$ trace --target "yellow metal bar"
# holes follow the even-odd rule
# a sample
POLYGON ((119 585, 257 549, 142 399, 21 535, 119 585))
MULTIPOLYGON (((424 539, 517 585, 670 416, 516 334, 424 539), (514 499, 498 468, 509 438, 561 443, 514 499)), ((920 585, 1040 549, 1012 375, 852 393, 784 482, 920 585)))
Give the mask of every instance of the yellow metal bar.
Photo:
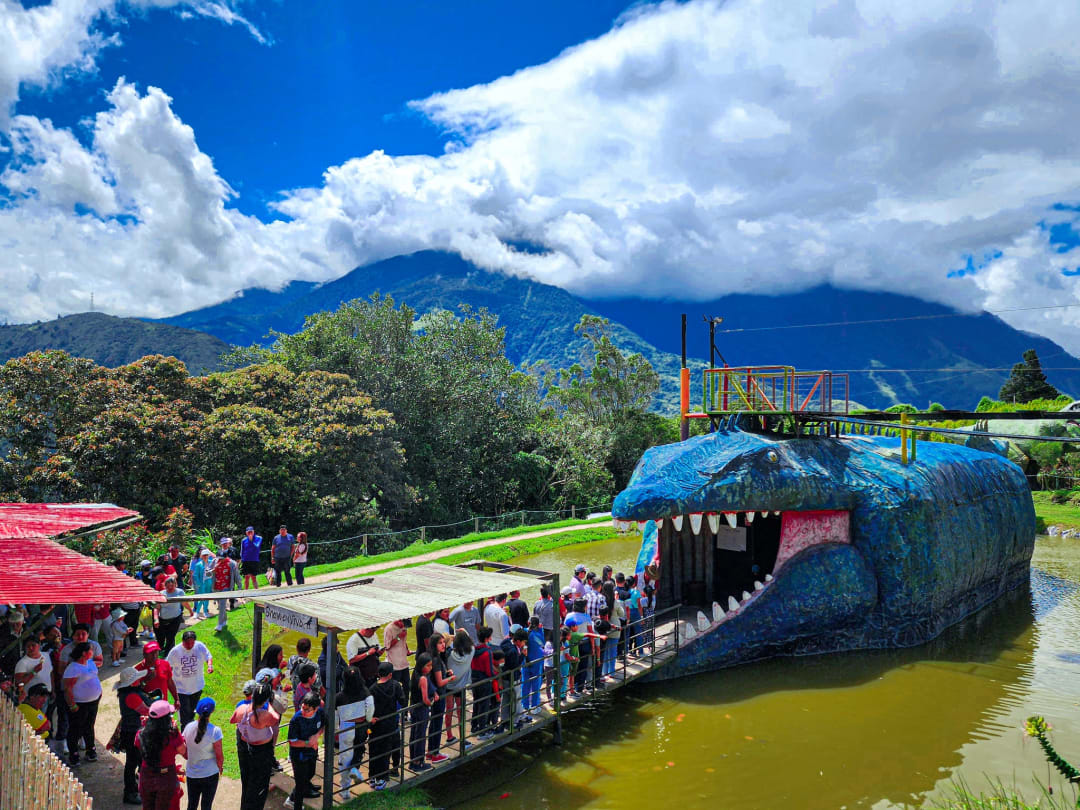
MULTIPOLYGON (((907 442, 908 430, 902 427, 900 431, 901 445, 901 464, 908 465, 908 451, 907 442)), ((908 422, 908 413, 901 413, 901 425, 906 425, 908 422)))

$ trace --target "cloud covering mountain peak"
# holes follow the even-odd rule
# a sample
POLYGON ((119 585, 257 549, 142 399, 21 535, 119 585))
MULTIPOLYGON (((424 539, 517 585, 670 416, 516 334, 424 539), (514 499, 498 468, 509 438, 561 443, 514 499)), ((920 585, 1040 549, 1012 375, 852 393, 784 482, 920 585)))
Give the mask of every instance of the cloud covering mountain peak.
MULTIPOLYGON (((1079 6, 1043 0, 1016 3, 736 0, 726 3, 702 1, 637 7, 607 34, 573 47, 545 63, 475 86, 437 93, 410 105, 446 134, 442 155, 393 155, 388 148, 327 168, 320 186, 285 190, 273 207, 280 219, 266 224, 231 208, 232 190, 171 107, 166 90, 118 83, 94 121, 89 144, 33 116, 12 116, 7 128, 12 157, 1 178, 9 200, 0 210, 0 244, 13 259, 6 317, 20 321, 84 308, 90 293, 116 314, 165 315, 211 303, 244 286, 277 287, 292 279, 327 280, 365 263, 422 249, 452 250, 483 267, 531 277, 581 293, 710 298, 732 292, 789 292, 819 284, 912 294, 966 309, 999 309, 1079 302, 1074 224, 1080 191, 1080 147, 1071 130, 1080 113, 1079 6)), ((1080 351, 1079 309, 1010 313, 1009 321, 1080 351)), ((94 50, 87 45, 69 67, 81 71, 94 50)), ((93 43, 92 18, 77 35, 93 43)))

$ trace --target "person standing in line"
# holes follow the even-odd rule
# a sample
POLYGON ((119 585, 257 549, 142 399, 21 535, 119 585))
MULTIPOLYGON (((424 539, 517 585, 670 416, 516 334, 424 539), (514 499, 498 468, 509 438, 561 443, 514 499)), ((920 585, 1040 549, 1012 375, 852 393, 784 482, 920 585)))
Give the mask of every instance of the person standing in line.
POLYGON ((111 637, 108 631, 108 626, 110 619, 110 608, 108 603, 99 603, 92 606, 92 624, 90 634, 90 639, 96 642, 100 642, 101 633, 104 631, 105 639, 107 646, 111 641, 111 637))
MULTIPOLYGON (((184 607, 184 602, 177 601, 173 602, 156 603, 154 609, 154 618, 155 638, 166 656, 175 644, 176 636, 182 624, 184 607)), ((177 586, 177 580, 173 575, 166 578, 163 593, 167 598, 183 596, 185 592, 177 586)), ((188 610, 192 612, 189 605, 188 610)))
POLYGON ((415 623, 415 631, 417 650, 427 650, 427 640, 436 632, 433 621, 436 612, 423 613, 418 617, 415 623))
POLYGON ((510 623, 504 608, 507 600, 507 594, 503 593, 494 597, 484 609, 484 622, 492 631, 491 645, 500 646, 502 642, 509 634, 510 623))
POLYGON ((216 707, 215 701, 208 697, 199 700, 195 708, 196 719, 184 726, 183 735, 187 748, 186 782, 188 787, 188 810, 199 810, 201 800, 201 810, 211 810, 224 764, 223 749, 223 731, 208 720, 216 707))
POLYGON ((174 680, 171 666, 167 661, 159 659, 160 648, 156 641, 149 641, 143 647, 143 660, 135 665, 135 669, 146 673, 146 679, 143 685, 143 689, 152 696, 162 699, 167 699, 170 695, 173 700, 178 702, 177 688, 174 680))
POLYGON ((52 660, 42 652, 40 640, 35 636, 29 636, 24 643, 24 655, 19 659, 14 668, 14 681, 17 691, 28 692, 30 688, 39 684, 45 687, 48 695, 52 690, 52 660))
POLYGON ((188 630, 183 633, 181 644, 168 652, 166 660, 172 670, 176 688, 181 727, 185 728, 194 719, 196 708, 205 686, 204 666, 206 673, 213 673, 213 661, 209 650, 203 642, 198 641, 195 631, 188 630))
POLYGON ((494 665, 492 648, 488 643, 491 637, 491 627, 484 626, 477 629, 479 641, 474 648, 474 654, 470 664, 473 700, 472 733, 484 741, 495 735, 491 730, 495 720, 493 713, 496 708, 493 678, 497 672, 494 665))
POLYGON ((585 565, 578 563, 574 569, 573 576, 570 581, 569 586, 573 595, 575 600, 579 598, 584 598, 586 588, 585 581, 587 571, 585 565))
POLYGON ((308 542, 306 532, 301 531, 297 535, 295 544, 292 553, 292 562, 295 569, 296 582, 299 586, 305 584, 304 569, 308 562, 308 542))
POLYGON ((507 604, 507 610, 509 614, 511 624, 517 624, 527 628, 530 614, 527 603, 521 599, 520 591, 514 590, 509 593, 510 600, 507 604))
POLYGON ((420 773, 433 767, 425 762, 425 752, 427 743, 430 708, 434 700, 434 690, 430 681, 432 658, 428 653, 422 653, 417 656, 410 687, 410 727, 409 746, 410 770, 420 773))
MULTIPOLYGON (((327 683, 329 662, 328 651, 328 638, 324 635, 321 639, 321 651, 317 661, 319 672, 319 681, 324 685, 324 689, 334 688, 338 693, 344 688, 343 674, 349 664, 335 646, 332 654, 336 657, 335 670, 336 683, 332 686, 327 683)), ((377 676, 377 659, 376 661, 376 678, 377 676)))
POLYGON ((320 741, 325 731, 325 715, 321 707, 321 701, 317 694, 309 693, 302 700, 299 710, 291 719, 288 728, 289 755, 293 770, 295 783, 293 792, 284 804, 285 808, 303 807, 304 797, 317 796, 321 793, 311 787, 316 768, 320 741))
POLYGON ((125 612, 123 608, 117 607, 111 611, 107 632, 107 636, 111 642, 112 654, 112 667, 123 667, 122 659, 125 655, 125 641, 130 630, 124 620, 125 612))
MULTIPOLYGON (((234 561, 237 574, 235 589, 240 590, 242 586, 239 575, 241 560, 240 553, 237 547, 235 546, 231 537, 222 537, 219 541, 219 549, 218 558, 222 557, 226 557, 234 561)), ((237 600, 233 598, 229 600, 229 609, 235 609, 237 605, 237 600)))
POLYGON ((281 587, 283 577, 289 586, 293 584, 291 571, 293 550, 295 545, 295 539, 293 535, 288 533, 286 526, 282 525, 279 529, 279 533, 273 537, 272 554, 276 586, 281 587))
MULTIPOLYGON (((453 637, 454 633, 449 618, 450 612, 448 608, 443 608, 436 612, 433 621, 433 631, 441 634, 449 639, 453 637)), ((420 646, 418 640, 418 647, 420 646)))
POLYGON ((343 689, 336 694, 335 703, 337 738, 337 766, 341 773, 341 787, 338 799, 345 801, 351 797, 351 786, 353 778, 359 783, 363 781, 363 775, 359 768, 363 760, 369 727, 373 719, 375 707, 374 701, 357 668, 349 666, 342 673, 343 689))
POLYGON ((450 620, 455 631, 463 628, 468 633, 474 645, 478 642, 477 628, 481 625, 481 614, 479 608, 476 607, 472 601, 467 601, 461 606, 455 609, 450 615, 450 620))
MULTIPOLYGON (((236 590, 241 588, 239 569, 235 560, 231 557, 223 553, 216 558, 212 571, 213 581, 213 591, 221 593, 236 590)), ((228 612, 228 603, 232 601, 220 597, 217 601, 217 624, 214 632, 222 632, 227 628, 228 612)), ((223 538, 224 542, 230 538, 223 538)))
MULTIPOLYGON (((204 548, 200 550, 198 559, 191 565, 191 576, 194 593, 199 594, 210 593, 213 589, 214 578, 213 573, 214 562, 213 557, 209 549, 204 548)), ((209 618, 209 602, 206 598, 194 602, 194 616, 203 619, 209 618)))
POLYGON ((136 736, 136 744, 139 748, 141 758, 139 788, 144 810, 170 810, 180 790, 179 774, 176 762, 176 756, 186 757, 188 752, 184 738, 173 722, 174 707, 163 700, 158 700, 151 704, 145 724, 136 736))
POLYGON ((399 709, 406 705, 407 697, 399 682, 393 679, 393 666, 388 662, 379 663, 378 679, 371 689, 374 706, 370 739, 370 766, 369 783, 374 790, 380 791, 386 788, 386 778, 389 774, 392 751, 399 750, 400 738, 399 709))
POLYGON ((144 690, 144 681, 146 673, 133 667, 129 667, 122 670, 113 688, 117 691, 120 711, 120 734, 119 745, 115 752, 123 751, 125 755, 123 804, 141 804, 138 781, 138 769, 141 762, 141 753, 135 742, 137 735, 149 713, 149 708, 154 701, 144 690))
POLYGON ((267 798, 274 756, 275 731, 280 721, 280 716, 269 705, 273 691, 270 683, 260 683, 255 686, 251 701, 237 706, 229 722, 237 726, 237 753, 242 785, 240 810, 263 810, 267 798))
POLYGON ((64 670, 63 687, 69 714, 68 746, 69 752, 69 762, 72 767, 79 765, 78 743, 80 739, 84 742, 86 759, 90 762, 97 762, 95 730, 96 718, 102 691, 97 665, 93 659, 93 650, 88 642, 74 644, 71 653, 71 661, 64 670))
POLYGON ((554 617, 555 606, 551 594, 550 586, 546 584, 541 586, 540 591, 540 597, 534 605, 533 610, 534 616, 538 618, 545 637, 545 641, 552 641, 555 626, 554 617))
POLYGON ((383 639, 383 646, 386 652, 386 658, 394 667, 394 678, 402 684, 403 688, 407 688, 410 682, 409 673, 407 630, 403 620, 397 619, 387 625, 384 630, 383 639))
POLYGON ((24 719, 36 734, 46 740, 50 738, 51 725, 44 712, 49 698, 49 691, 40 683, 29 688, 24 699, 18 708, 24 719))
POLYGON ((346 646, 346 652, 348 659, 348 664, 356 666, 360 671, 365 683, 370 689, 379 676, 380 667, 379 658, 382 652, 377 642, 372 643, 375 633, 375 628, 364 628, 355 632, 349 639, 346 646))
POLYGON ((465 715, 464 696, 471 682, 471 665, 474 653, 473 643, 466 630, 462 629, 455 633, 451 650, 447 660, 448 671, 452 680, 447 684, 445 722, 447 732, 446 741, 448 745, 456 742, 454 719, 455 707, 460 711, 459 717, 463 720, 465 715))
POLYGON ((325 696, 326 691, 323 685, 317 662, 310 659, 311 639, 307 637, 302 637, 297 641, 296 648, 297 652, 288 658, 286 666, 289 674, 290 683, 298 684, 303 680, 299 674, 302 667, 309 664, 316 668, 316 679, 314 683, 315 690, 321 697, 325 696))
POLYGON ((446 755, 440 753, 443 723, 446 704, 446 689, 453 677, 447 667, 446 658, 446 645, 447 637, 440 634, 435 634, 429 639, 428 653, 432 661, 432 666, 429 678, 429 691, 434 692, 428 725, 428 737, 426 757, 429 762, 437 764, 448 759, 446 755))
POLYGON ((540 699, 539 694, 544 662, 546 635, 541 627, 539 617, 531 616, 529 622, 525 656, 526 661, 524 671, 522 706, 525 711, 535 715, 540 713, 540 699))
POLYGON ((255 533, 254 527, 248 526, 245 531, 245 537, 241 544, 241 572, 243 576, 243 589, 258 588, 259 558, 263 538, 255 533))

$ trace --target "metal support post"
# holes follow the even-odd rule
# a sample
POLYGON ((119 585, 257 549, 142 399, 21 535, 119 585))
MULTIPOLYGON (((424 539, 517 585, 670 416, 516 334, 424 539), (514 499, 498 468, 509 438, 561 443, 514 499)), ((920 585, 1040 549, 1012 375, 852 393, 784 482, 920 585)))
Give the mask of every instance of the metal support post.
MULTIPOLYGON (((557 746, 562 744, 561 698, 563 688, 560 659, 561 655, 561 631, 562 623, 559 617, 560 612, 557 601, 552 607, 553 613, 553 674, 554 686, 553 701, 555 714, 554 729, 554 742, 557 746)), ((561 599, 560 588, 560 575, 556 573, 552 575, 551 585, 553 599, 561 599)))
POLYGON ((326 728, 324 750, 322 807, 327 810, 332 807, 335 788, 334 777, 336 766, 336 749, 335 740, 336 726, 335 707, 337 675, 337 660, 338 640, 336 628, 326 628, 327 644, 327 678, 325 704, 326 728))
MULTIPOLYGON (((904 466, 908 464, 908 454, 907 439, 908 431, 902 427, 900 431, 901 447, 901 462, 904 466)), ((901 413, 901 425, 906 425, 908 421, 908 413, 901 413)))
POLYGON ((263 652, 262 647, 263 625, 263 606, 257 602, 254 607, 253 626, 252 649, 252 678, 254 678, 260 667, 263 652))

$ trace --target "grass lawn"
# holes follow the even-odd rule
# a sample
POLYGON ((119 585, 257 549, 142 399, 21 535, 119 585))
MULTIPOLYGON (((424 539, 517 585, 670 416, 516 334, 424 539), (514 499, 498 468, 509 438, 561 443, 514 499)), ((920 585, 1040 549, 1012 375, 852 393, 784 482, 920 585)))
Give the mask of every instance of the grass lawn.
MULTIPOLYGON (((471 533, 458 538, 432 541, 424 543, 418 541, 401 550, 370 556, 360 555, 337 562, 313 565, 305 569, 305 575, 310 576, 331 573, 357 567, 394 561, 475 542, 512 536, 524 533, 578 525, 587 526, 611 524, 611 517, 604 517, 590 521, 568 520, 552 523, 529 526, 525 525, 489 532, 471 533)), ((320 547, 314 545, 310 556, 317 557, 320 547)))
MULTIPOLYGON (((253 604, 246 604, 229 614, 227 630, 215 634, 216 617, 191 626, 213 655, 214 672, 207 675, 204 695, 213 697, 218 706, 211 720, 224 731, 223 745, 226 777, 239 778, 235 744, 235 731, 228 721, 234 706, 242 697, 242 684, 251 677, 251 646, 253 627, 253 604)), ((576 531, 512 542, 486 548, 482 552, 468 551, 441 558, 439 563, 454 564, 478 558, 499 562, 522 555, 538 553, 556 547, 605 540, 617 535, 610 523, 593 522, 576 531)), ((409 566, 408 557, 493 536, 489 534, 414 546, 404 551, 372 558, 361 557, 326 567, 323 572, 382 562, 387 562, 385 570, 409 566)), ((398 796, 394 794, 374 796, 354 806, 369 810, 392 810, 427 806, 422 791, 412 790, 398 796)), ((275 643, 282 645, 287 659, 294 651, 299 635, 264 623, 263 648, 275 643)), ((318 640, 313 640, 312 660, 316 660, 321 648, 318 640)), ((340 638, 340 648, 343 654, 348 633, 340 638)), ((520 529, 495 534, 504 536, 521 533, 520 529)), ((287 749, 279 748, 279 759, 287 758, 287 749)), ((287 718, 281 729, 282 736, 286 734, 287 718)), ((526 531, 541 527, 524 527, 526 531)))
POLYGON ((1071 505, 1052 503, 1050 491, 1037 491, 1032 493, 1037 519, 1037 530, 1041 533, 1045 533, 1047 527, 1051 525, 1061 525, 1069 528, 1080 529, 1080 508, 1071 505))

